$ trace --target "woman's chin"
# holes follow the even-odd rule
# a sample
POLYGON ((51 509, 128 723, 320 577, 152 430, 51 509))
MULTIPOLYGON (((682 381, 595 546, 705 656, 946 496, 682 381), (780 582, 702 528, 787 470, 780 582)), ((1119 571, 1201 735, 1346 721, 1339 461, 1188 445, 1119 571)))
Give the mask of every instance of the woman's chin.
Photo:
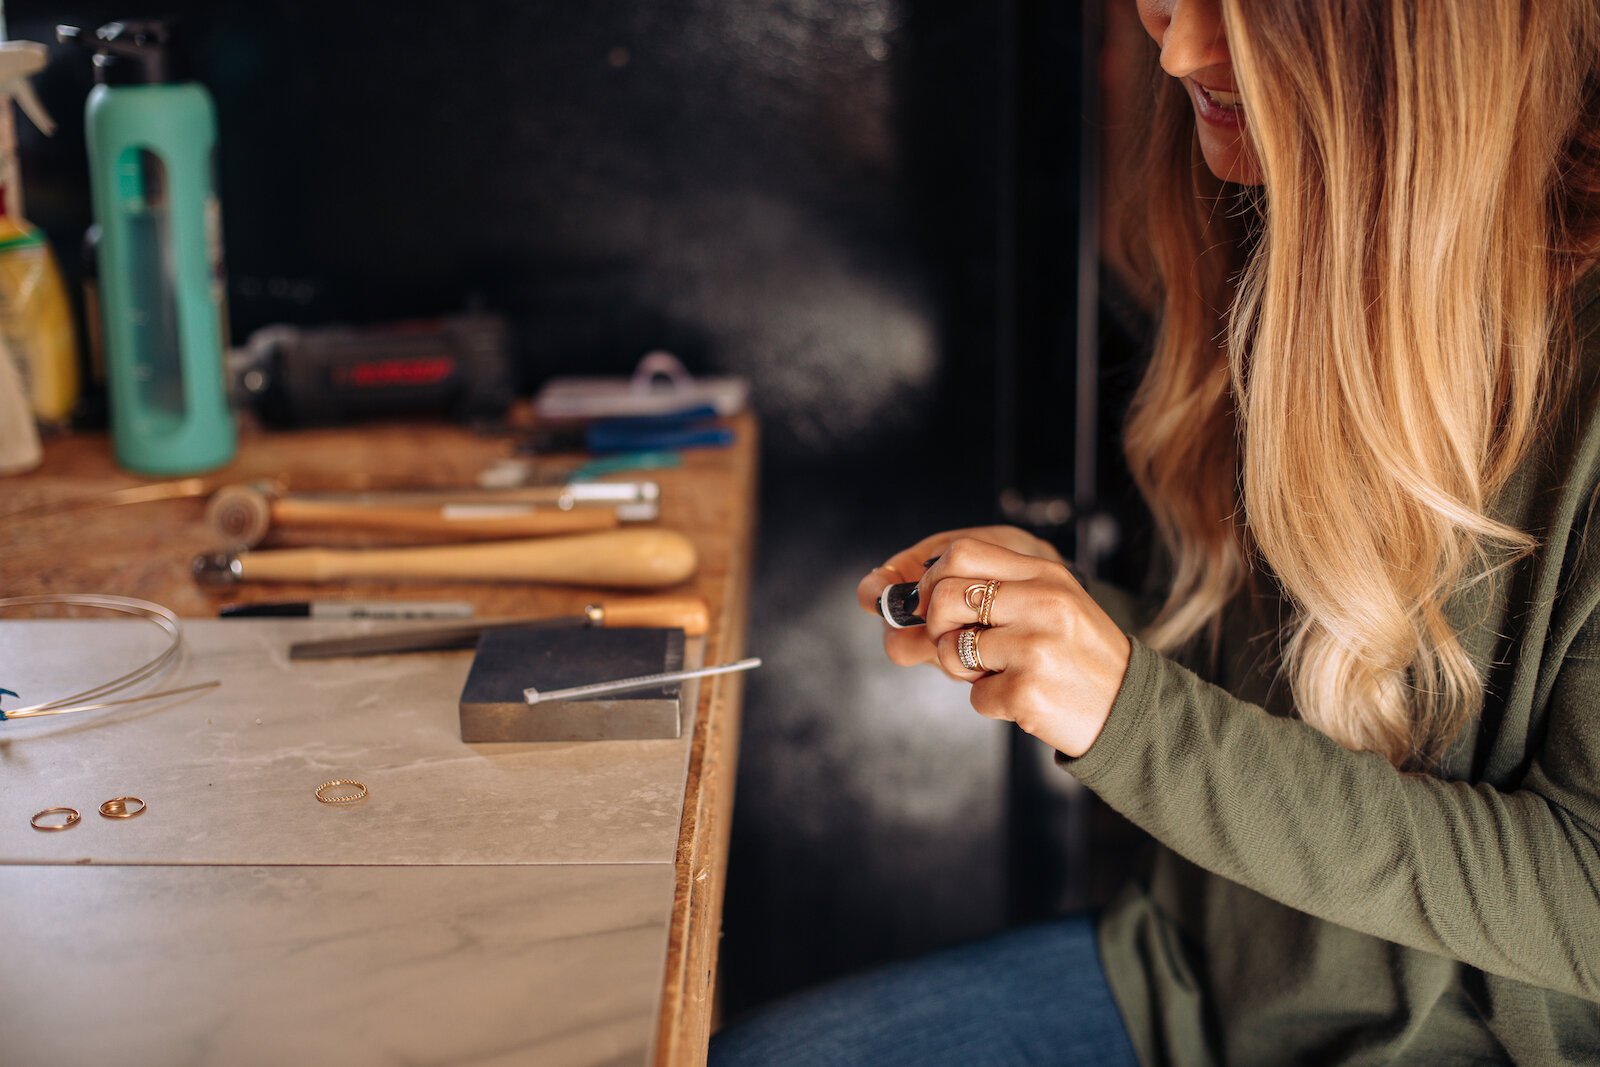
POLYGON ((1202 140, 1202 154, 1209 170, 1222 182, 1254 186, 1264 184, 1258 166, 1249 147, 1235 141, 1225 145, 1209 145, 1202 140))

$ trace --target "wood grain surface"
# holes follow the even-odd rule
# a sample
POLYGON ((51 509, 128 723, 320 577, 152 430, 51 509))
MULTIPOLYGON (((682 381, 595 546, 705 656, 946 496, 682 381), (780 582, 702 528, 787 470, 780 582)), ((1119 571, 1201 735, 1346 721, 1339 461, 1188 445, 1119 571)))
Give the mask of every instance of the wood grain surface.
MULTIPOLYGON (((359 490, 470 485, 485 465, 514 453, 514 437, 434 424, 393 423, 350 429, 267 432, 245 428, 236 460, 222 470, 177 486, 194 494, 181 499, 103 507, 105 494, 154 483, 116 468, 104 435, 80 434, 47 440, 41 469, 0 480, 0 596, 77 592, 109 593, 155 600, 185 617, 210 618, 225 604, 279 600, 349 599, 470 600, 481 618, 574 613, 605 595, 594 589, 521 583, 361 581, 336 586, 289 583, 247 583, 223 590, 202 589, 190 576, 194 556, 222 547, 204 522, 205 493, 235 483, 272 479, 293 491, 359 490)), ((735 675, 701 686, 677 851, 675 895, 655 1058, 661 1064, 702 1064, 712 1026, 712 1006, 741 709, 739 679, 735 675)), ((747 414, 728 421, 737 436, 733 448, 685 453, 683 468, 638 475, 661 484, 661 525, 689 535, 701 561, 694 580, 670 591, 702 595, 712 608, 705 662, 731 661, 744 653, 756 496, 757 425, 747 414)), ((271 533, 261 548, 292 544, 361 545, 422 543, 423 537, 298 529, 271 533)), ((551 464, 557 470, 578 460, 568 456, 551 464)))

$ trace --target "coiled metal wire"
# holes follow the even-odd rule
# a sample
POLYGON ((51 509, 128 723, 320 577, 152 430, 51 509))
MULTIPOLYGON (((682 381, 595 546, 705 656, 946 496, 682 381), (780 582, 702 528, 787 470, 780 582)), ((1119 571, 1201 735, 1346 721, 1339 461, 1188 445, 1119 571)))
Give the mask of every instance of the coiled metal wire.
POLYGON ((169 640, 161 652, 135 669, 89 689, 58 698, 14 709, 0 709, 0 721, 82 712, 191 692, 220 685, 216 680, 189 686, 106 700, 118 693, 161 676, 176 662, 182 647, 182 626, 177 616, 165 606, 139 599, 108 594, 63 593, 0 597, 0 611, 33 606, 75 606, 118 612, 147 620, 167 633, 169 640))

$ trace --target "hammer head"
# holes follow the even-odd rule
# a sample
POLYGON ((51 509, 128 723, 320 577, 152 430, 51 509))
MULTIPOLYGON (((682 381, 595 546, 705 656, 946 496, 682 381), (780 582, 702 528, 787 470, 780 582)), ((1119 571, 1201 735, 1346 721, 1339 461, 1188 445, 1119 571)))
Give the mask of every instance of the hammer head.
POLYGON ((238 553, 229 551, 197 554, 192 563, 192 573, 195 581, 202 586, 211 587, 227 587, 238 583, 242 572, 242 567, 238 553))
POLYGON ((211 527, 229 545, 253 547, 264 539, 271 525, 271 503, 274 487, 269 483, 258 482, 224 487, 212 495, 206 506, 206 518, 211 527))

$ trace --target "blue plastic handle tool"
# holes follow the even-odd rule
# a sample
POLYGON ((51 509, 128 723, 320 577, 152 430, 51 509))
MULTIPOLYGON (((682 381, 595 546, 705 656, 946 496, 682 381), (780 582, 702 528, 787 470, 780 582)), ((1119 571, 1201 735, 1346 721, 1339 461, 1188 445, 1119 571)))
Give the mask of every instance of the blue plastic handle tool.
POLYGON ((700 429, 661 429, 641 431, 633 428, 596 426, 589 427, 585 434, 585 445, 590 452, 601 453, 673 450, 726 447, 733 442, 733 431, 719 426, 700 429))
POLYGON ((733 431, 714 425, 717 413, 711 406, 701 406, 667 414, 604 420, 593 423, 584 431, 584 445, 589 451, 597 453, 666 450, 728 446, 733 441, 733 431))
POLYGON ((676 452, 633 452, 614 455, 586 463, 574 470, 566 479, 568 483, 583 482, 609 474, 640 470, 676 469, 682 465, 681 457, 676 452))
POLYGON ((717 418, 716 409, 708 404, 673 412, 649 415, 631 416, 597 420, 590 426, 597 427, 637 430, 641 432, 684 429, 696 424, 717 418))

